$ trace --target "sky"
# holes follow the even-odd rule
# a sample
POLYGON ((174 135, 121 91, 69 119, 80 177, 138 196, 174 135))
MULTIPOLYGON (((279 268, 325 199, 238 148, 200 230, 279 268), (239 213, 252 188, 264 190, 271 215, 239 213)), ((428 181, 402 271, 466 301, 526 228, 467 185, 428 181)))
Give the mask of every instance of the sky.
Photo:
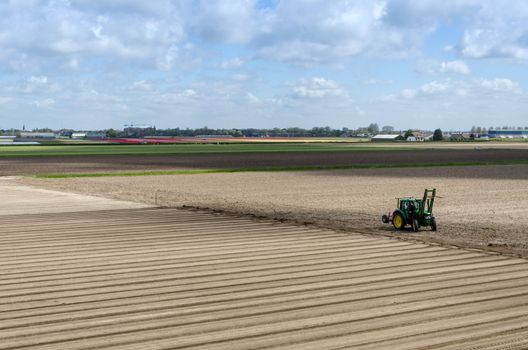
POLYGON ((151 0, 1 0, 0 8, 0 129, 23 128, 121 129, 127 124, 155 126, 159 128, 256 128, 329 126, 335 128, 357 128, 373 122, 398 129, 417 128, 423 129, 466 130, 474 126, 528 126, 528 0, 151 0))

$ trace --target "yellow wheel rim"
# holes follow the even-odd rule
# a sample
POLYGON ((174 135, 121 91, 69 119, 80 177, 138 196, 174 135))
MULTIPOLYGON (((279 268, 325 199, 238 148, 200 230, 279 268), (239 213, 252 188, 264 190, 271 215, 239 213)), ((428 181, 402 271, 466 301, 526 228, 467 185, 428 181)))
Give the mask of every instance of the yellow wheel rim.
POLYGON ((395 217, 394 215, 393 222, 395 227, 399 229, 400 228, 402 227, 402 219, 400 215, 396 215, 395 217))

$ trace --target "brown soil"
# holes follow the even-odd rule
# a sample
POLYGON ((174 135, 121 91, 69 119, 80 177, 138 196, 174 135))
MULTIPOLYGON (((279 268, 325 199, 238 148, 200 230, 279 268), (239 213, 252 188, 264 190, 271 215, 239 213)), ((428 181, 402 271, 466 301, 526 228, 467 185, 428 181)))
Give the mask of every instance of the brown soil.
POLYGON ((492 161, 502 160, 507 161, 528 161, 528 149, 469 149, 447 150, 426 150, 388 151, 339 152, 245 153, 175 155, 151 155, 147 156, 129 155, 95 156, 66 156, 42 157, 0 158, 0 176, 11 175, 27 175, 57 173, 137 171, 179 169, 267 167, 331 166, 342 165, 369 164, 412 164, 457 162, 492 161))
POLYGON ((83 178, 54 180, 20 179, 20 182, 48 188, 174 207, 189 206, 223 211, 239 215, 244 214, 311 224, 342 230, 396 236, 401 238, 496 251, 528 257, 528 166, 524 165, 506 166, 394 169, 371 169, 309 172, 209 174, 191 175, 99 178, 83 178), (440 228, 436 233, 426 229, 416 233, 410 231, 396 232, 390 226, 381 224, 380 216, 395 206, 395 197, 409 195, 420 196, 425 187, 436 187, 440 197, 436 202, 434 211, 440 228))
POLYGON ((441 247, 277 223, 173 209, 124 209, 66 213, 7 215, 0 218, 0 349, 94 350, 228 349, 233 350, 262 349, 318 350, 331 349, 434 349, 438 350, 499 349, 527 349, 528 343, 528 264, 525 260, 441 247))

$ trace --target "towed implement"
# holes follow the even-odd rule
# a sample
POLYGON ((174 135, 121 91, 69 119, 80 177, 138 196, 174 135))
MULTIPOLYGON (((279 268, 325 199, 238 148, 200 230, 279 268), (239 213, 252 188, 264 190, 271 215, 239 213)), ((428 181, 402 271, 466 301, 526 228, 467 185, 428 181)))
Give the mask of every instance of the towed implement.
POLYGON ((422 199, 411 197, 397 198, 397 206, 395 210, 387 212, 389 213, 382 216, 383 223, 392 223, 395 229, 402 230, 409 224, 415 233, 421 227, 430 227, 434 232, 437 229, 436 220, 432 213, 433 211, 433 206, 436 194, 436 189, 425 189, 424 194, 422 199))

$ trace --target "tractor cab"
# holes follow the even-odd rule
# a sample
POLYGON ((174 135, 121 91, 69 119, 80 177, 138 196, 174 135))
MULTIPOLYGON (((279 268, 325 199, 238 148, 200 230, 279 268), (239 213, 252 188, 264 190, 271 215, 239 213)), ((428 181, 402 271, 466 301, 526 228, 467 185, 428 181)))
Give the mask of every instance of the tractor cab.
POLYGON ((397 201, 397 206, 396 206, 401 212, 410 214, 414 213, 417 208, 420 208, 421 205, 420 200, 410 197, 412 198, 398 198, 397 201))
POLYGON ((436 189, 429 190, 425 189, 423 198, 419 199, 412 197, 397 198, 397 205, 395 210, 381 217, 384 223, 392 223, 395 228, 401 230, 407 225, 410 225, 416 232, 422 226, 430 226, 434 232, 436 229, 436 221, 432 214, 434 201, 436 194, 436 189))

